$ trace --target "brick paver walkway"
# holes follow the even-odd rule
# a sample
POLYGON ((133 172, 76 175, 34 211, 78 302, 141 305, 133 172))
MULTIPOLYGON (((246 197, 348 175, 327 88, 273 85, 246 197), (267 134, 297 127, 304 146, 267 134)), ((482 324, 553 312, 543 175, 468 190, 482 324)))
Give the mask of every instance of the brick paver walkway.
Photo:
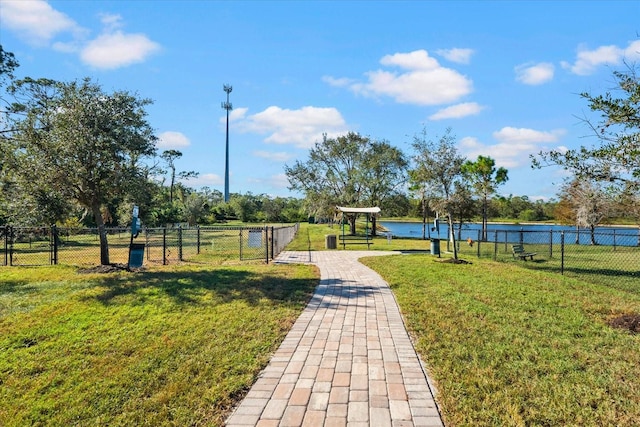
POLYGON ((356 260, 362 256, 387 255, 392 252, 370 251, 322 251, 318 252, 283 252, 275 262, 314 263, 320 267, 321 281, 313 297, 245 398, 228 419, 226 426, 439 426, 443 425, 427 378, 406 330, 397 305, 388 285, 379 275, 356 260))

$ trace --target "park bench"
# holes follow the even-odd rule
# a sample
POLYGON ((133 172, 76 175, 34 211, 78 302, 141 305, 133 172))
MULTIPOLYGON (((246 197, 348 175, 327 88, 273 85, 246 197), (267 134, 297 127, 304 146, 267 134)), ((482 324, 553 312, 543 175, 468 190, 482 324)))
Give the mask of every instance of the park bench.
POLYGON ((373 244, 373 242, 369 236, 360 236, 344 235, 340 235, 339 238, 340 239, 344 249, 347 244, 366 244, 369 250, 371 244, 373 244))
POLYGON ((514 259, 517 257, 522 260, 526 261, 529 257, 532 261, 534 256, 538 253, 529 252, 526 252, 523 245, 521 244, 515 244, 517 245, 512 245, 512 251, 514 259))

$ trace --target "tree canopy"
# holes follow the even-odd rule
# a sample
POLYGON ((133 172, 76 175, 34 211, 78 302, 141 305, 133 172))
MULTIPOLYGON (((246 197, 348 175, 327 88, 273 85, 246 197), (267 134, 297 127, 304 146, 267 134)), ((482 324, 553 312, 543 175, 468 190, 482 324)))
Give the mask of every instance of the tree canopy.
MULTIPOLYGON (((468 199, 464 197, 462 189, 459 185, 462 174, 462 165, 466 159, 457 152, 456 145, 456 138, 452 133, 452 129, 448 128, 443 135, 435 140, 429 139, 425 128, 420 134, 415 135, 412 144, 415 153, 414 158, 415 167, 411 175, 415 186, 429 188, 434 196, 433 204, 435 210, 447 216, 450 232, 453 239, 453 222, 454 214, 463 204, 468 199)), ((457 258, 457 249, 454 241, 454 258, 457 258)))
MULTIPOLYGON (((288 178, 291 190, 304 193, 309 209, 315 215, 329 216, 337 206, 363 207, 367 205, 377 205, 394 194, 404 181, 404 172, 407 162, 402 152, 385 141, 374 141, 357 133, 351 132, 331 139, 326 136, 311 149, 307 161, 298 161, 292 166, 285 166, 285 172, 288 178)), ((348 217, 351 224, 351 232, 355 234, 355 215, 348 217)))
POLYGON ((14 83, 8 90, 18 99, 11 107, 11 132, 7 139, 11 149, 6 151, 7 163, 11 169, 11 178, 28 194, 40 199, 75 202, 92 214, 101 232, 101 263, 109 264, 108 244, 104 225, 111 214, 107 207, 115 200, 124 198, 147 184, 148 171, 142 160, 155 154, 156 138, 151 127, 147 121, 145 107, 152 102, 125 91, 107 93, 97 84, 88 79, 69 82, 59 82, 47 79, 36 80, 27 78, 14 83))
POLYGON ((502 167, 498 168, 495 167, 495 160, 488 156, 479 155, 476 161, 467 160, 460 168, 464 176, 469 182, 475 193, 481 198, 482 206, 482 239, 487 240, 487 229, 488 205, 489 197, 496 193, 498 186, 505 183, 508 179, 508 173, 507 169, 502 167))
POLYGON ((584 122, 598 141, 600 145, 569 150, 555 150, 539 153, 537 157, 533 157, 533 166, 558 165, 570 171, 578 178, 586 178, 611 184, 623 189, 637 190, 640 185, 640 82, 636 68, 630 67, 625 71, 613 71, 616 87, 614 91, 599 95, 594 95, 587 92, 580 94, 586 100, 591 111, 599 114, 598 120, 583 118, 584 122))

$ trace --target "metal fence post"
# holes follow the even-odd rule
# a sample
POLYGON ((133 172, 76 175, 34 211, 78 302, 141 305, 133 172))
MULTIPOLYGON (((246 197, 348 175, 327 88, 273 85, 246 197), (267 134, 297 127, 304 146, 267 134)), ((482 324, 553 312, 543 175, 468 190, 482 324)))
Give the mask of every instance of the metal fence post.
POLYGON ((151 250, 149 242, 149 230, 145 225, 145 247, 147 248, 146 253, 147 261, 151 260, 150 259, 150 254, 151 250))
POLYGON ((9 226, 5 226, 4 229, 4 265, 7 266, 8 264, 8 242, 9 230, 9 226))
POLYGON ((549 257, 552 258, 553 256, 553 231, 551 228, 549 231, 550 235, 549 236, 549 257))
POLYGON ((239 234, 239 254, 240 260, 243 260, 243 236, 242 229, 241 227, 239 234))
POLYGON ((498 246, 498 230, 494 231, 494 249, 493 260, 495 261, 497 260, 498 246))
POLYGON ((9 245, 9 265, 13 267, 13 262, 14 242, 14 228, 10 226, 8 227, 9 245))
POLYGON ((167 247, 167 241, 166 243, 167 235, 167 230, 166 225, 163 229, 163 265, 166 265, 167 263, 166 251, 167 247))
POLYGON ((273 259, 277 256, 275 256, 275 252, 274 250, 276 242, 275 229, 272 225, 271 227, 271 259, 273 259))
POLYGON ((198 225, 196 226, 197 230, 197 254, 200 254, 201 238, 200 230, 200 226, 198 225))
POLYGON ((504 252, 507 252, 508 246, 508 231, 506 230, 504 230, 504 252))
POLYGON ((266 225, 264 229, 265 238, 265 242, 266 260, 267 265, 269 262, 269 227, 267 226, 266 225))
POLYGON ((563 230, 561 233, 561 274, 564 274, 564 261, 565 247, 564 242, 565 244, 565 234, 563 230))
POLYGON ((57 265, 58 261, 58 231, 55 224, 51 226, 51 233, 50 231, 51 239, 50 246, 51 250, 50 257, 50 265, 57 265))
POLYGON ((178 227, 178 257, 179 261, 183 261, 183 241, 182 237, 183 237, 182 231, 182 227, 180 224, 178 227))

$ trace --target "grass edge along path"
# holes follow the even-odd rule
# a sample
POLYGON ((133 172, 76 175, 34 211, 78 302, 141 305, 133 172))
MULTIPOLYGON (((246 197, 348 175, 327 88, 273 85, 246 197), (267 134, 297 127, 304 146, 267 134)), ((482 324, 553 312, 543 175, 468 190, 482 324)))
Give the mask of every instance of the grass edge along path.
POLYGON ((518 266, 475 259, 472 264, 437 263, 433 257, 421 255, 365 258, 361 261, 381 274, 392 288, 411 334, 436 386, 446 425, 564 425, 623 426, 640 425, 640 334, 610 327, 608 321, 623 313, 640 313, 640 286, 635 294, 545 272, 526 270, 518 266))
POLYGON ((224 267, 182 266, 150 269, 142 272, 81 275, 68 266, 0 269, 0 422, 2 426, 42 425, 221 425, 232 407, 250 387, 303 309, 319 281, 317 267, 303 265, 284 266, 262 264, 224 267))

